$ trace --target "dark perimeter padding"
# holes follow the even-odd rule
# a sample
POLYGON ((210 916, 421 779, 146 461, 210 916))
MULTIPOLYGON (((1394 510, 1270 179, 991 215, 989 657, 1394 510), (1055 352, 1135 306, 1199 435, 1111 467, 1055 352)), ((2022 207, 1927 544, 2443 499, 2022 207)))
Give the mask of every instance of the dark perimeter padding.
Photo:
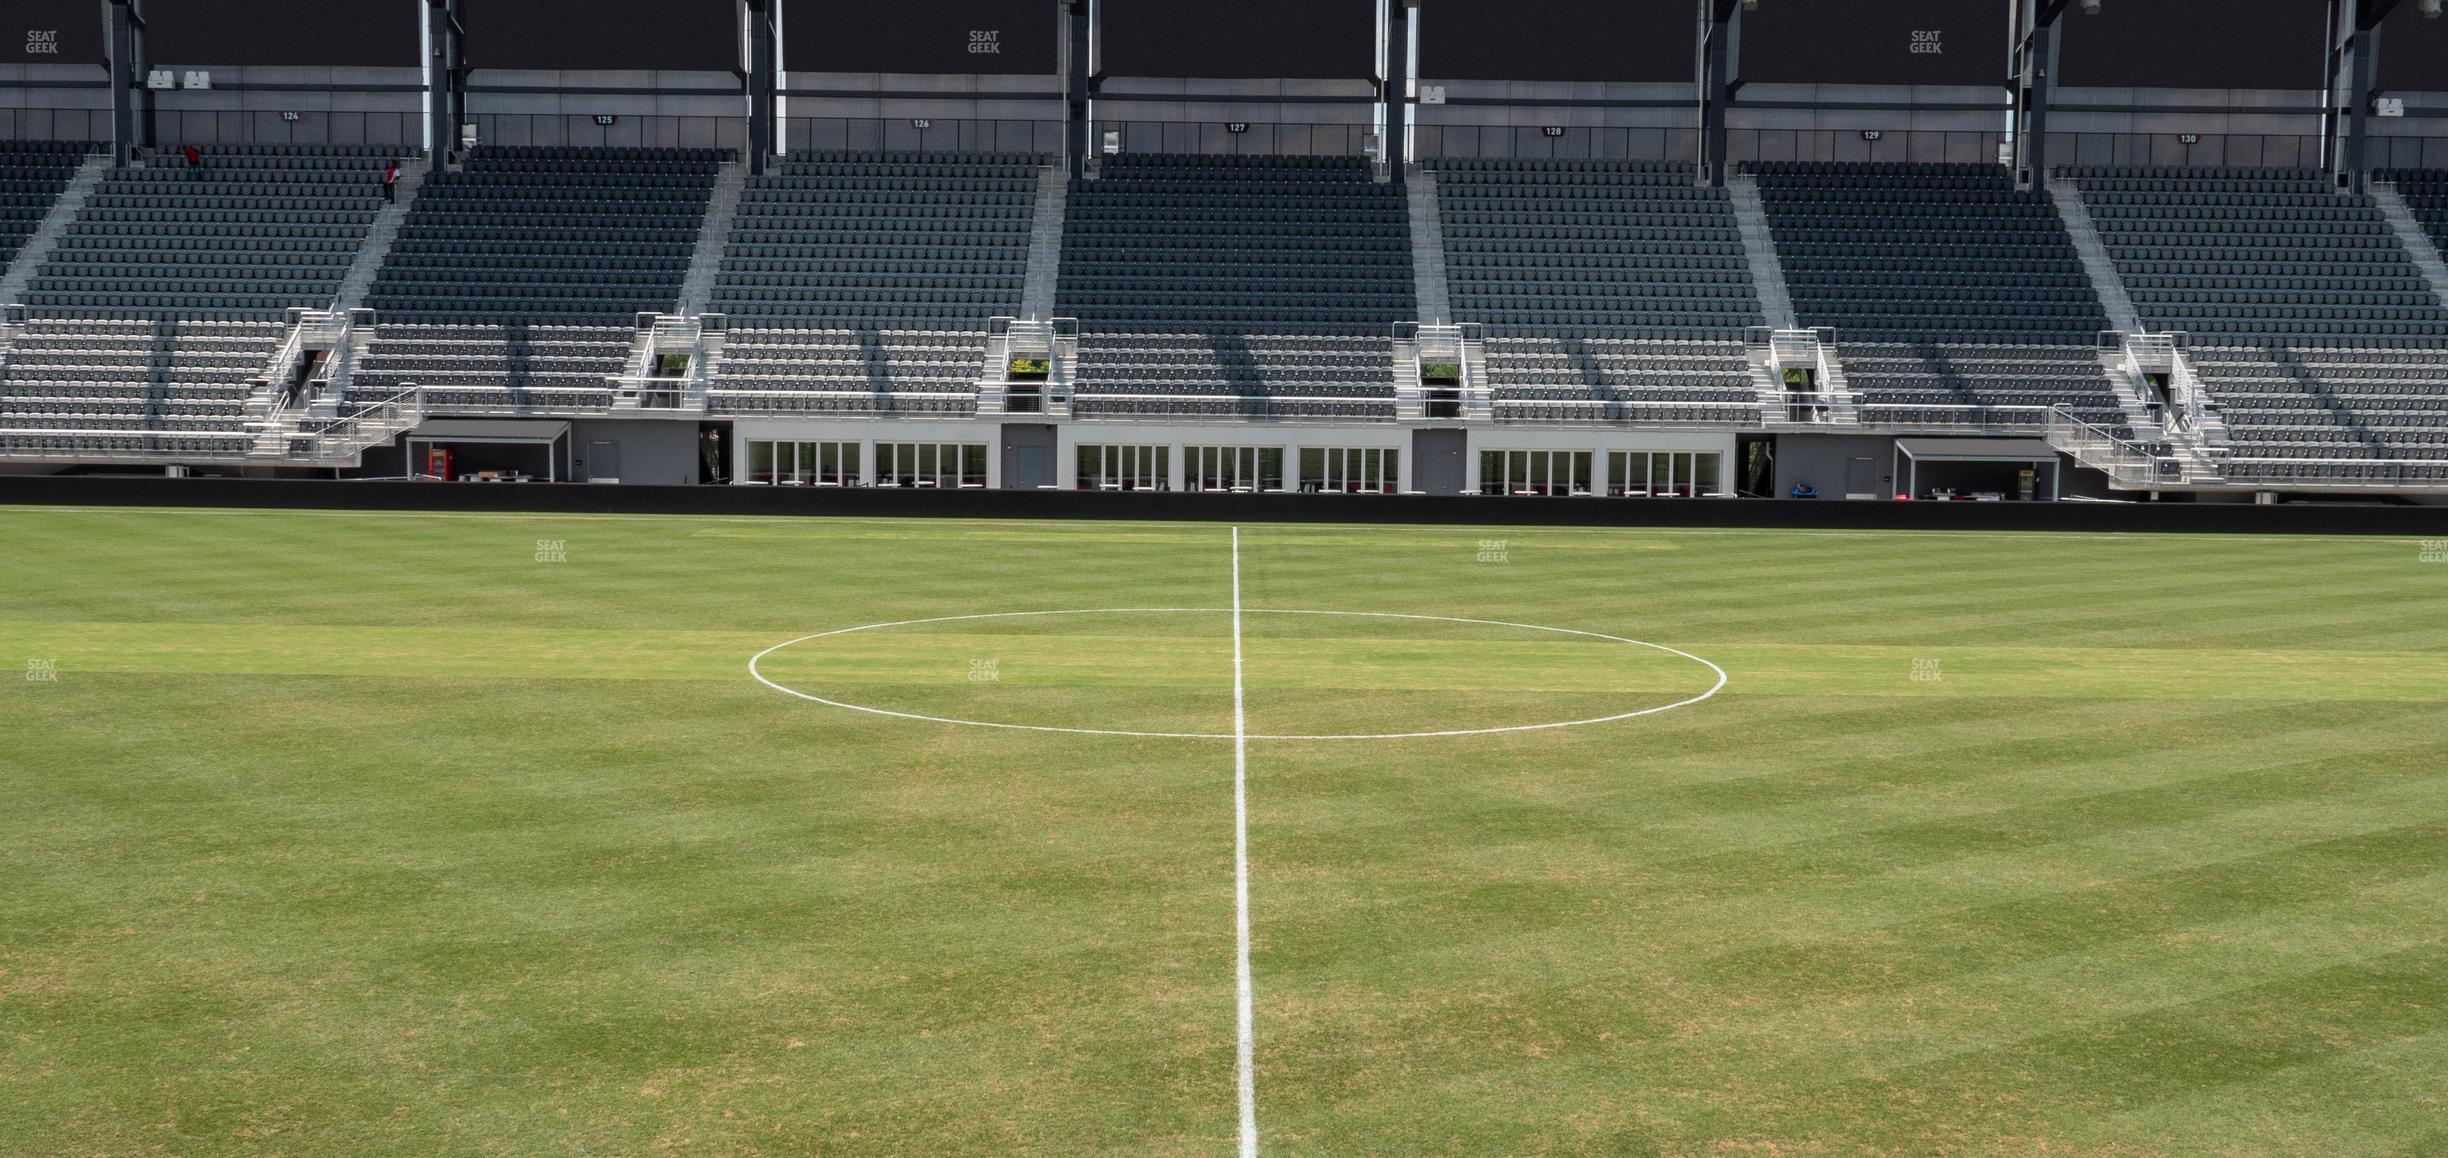
POLYGON ((544 485, 46 476, 0 477, 0 505, 33 505, 555 513, 1276 522, 1491 526, 1571 526, 1968 531, 2352 534, 2448 539, 2448 507, 2211 504, 1854 502, 1793 500, 1654 500, 1414 496, 1236 495, 1191 493, 544 485))

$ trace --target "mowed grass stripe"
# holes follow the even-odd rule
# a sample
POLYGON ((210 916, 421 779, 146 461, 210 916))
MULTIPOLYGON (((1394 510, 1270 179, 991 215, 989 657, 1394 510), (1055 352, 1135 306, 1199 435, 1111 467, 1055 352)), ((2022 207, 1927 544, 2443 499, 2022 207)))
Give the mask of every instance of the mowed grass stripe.
MULTIPOLYGON (((0 898, 0 1076, 14 1096, 0 1139, 10 1152, 438 1152, 1215 1153, 1233 1141, 1229 796, 1210 744, 979 732, 823 709, 747 682, 745 655, 783 639, 853 624, 1004 609, 1222 605, 1220 526, 560 518, 0 511, 0 662, 56 649, 61 679, 0 690, 0 865, 19 886, 0 898), (123 637, 187 626, 137 671, 82 667, 123 637), (254 674, 375 655, 374 675, 254 674), (535 562, 536 539, 564 540, 568 564, 535 562)), ((2436 1126, 2442 880, 2448 568, 2419 566, 2413 545, 2366 540, 1785 534, 1268 526, 1244 555, 1251 605, 1498 618, 1648 638, 1725 662, 1735 682, 1711 702, 1627 725, 1437 743, 1268 745, 1252 770, 1260 1068, 1270 1148, 1333 1153, 2421 1152, 2436 1126), (1507 539, 1506 564, 1478 563, 1479 539, 1507 539)), ((933 626, 844 653, 876 691, 1043 712, 1196 712, 1199 625, 1003 623, 982 634, 933 626), (1031 681, 1028 648, 1073 664, 1064 680, 1031 681), (966 678, 977 658, 998 660, 1003 686, 966 678)), ((1251 706, 1289 719, 1582 707, 1603 681, 1528 636, 1251 623, 1291 678, 1251 706)))
MULTIPOLYGON (((452 677, 736 680, 748 657, 784 640, 746 632, 69 622, 0 620, 0 649, 57 660, 65 671, 384 675, 446 670, 452 677), (436 652, 455 657, 447 670, 419 662, 436 652)), ((2203 652, 2178 650, 1966 647, 1770 646, 1694 643, 1735 677, 1739 694, 1819 694, 1834 686, 1862 696, 2147 695, 2175 685, 2199 685, 2196 698, 2301 701, 2344 699, 2428 702, 2448 683, 2448 654, 2403 655, 2304 650, 2203 652), (1939 679, 1924 684, 1910 680, 1914 662, 1937 659, 1939 679)), ((1714 674, 1664 652, 1595 640, 1445 640, 1420 631, 1381 631, 1370 637, 1253 638, 1252 685, 1291 688, 1401 686, 1432 689, 1673 690, 1706 690, 1714 674)), ((1091 684, 1209 680, 1200 659, 1219 645, 1187 623, 1181 633, 1124 634, 1097 617, 1064 615, 1031 633, 1006 633, 1000 619, 936 625, 931 633, 864 632, 799 643, 767 660, 774 674, 841 682, 890 682, 918 648, 953 648, 984 659, 1015 651, 1061 668, 1063 681, 1091 684), (1059 626, 1076 619, 1083 627, 1077 638, 1059 626)))

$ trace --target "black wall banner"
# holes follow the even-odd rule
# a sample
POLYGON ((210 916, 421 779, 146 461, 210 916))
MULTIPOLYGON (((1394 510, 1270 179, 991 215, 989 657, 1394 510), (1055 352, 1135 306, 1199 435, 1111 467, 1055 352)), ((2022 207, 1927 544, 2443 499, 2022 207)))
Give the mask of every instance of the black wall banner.
POLYGON ((101 64, 107 60, 101 4, 94 0, 8 0, 0 5, 0 62, 11 64, 101 64))
POLYGON ((1054 0, 903 0, 897 3, 855 3, 850 0, 785 0, 783 65, 792 72, 974 74, 1054 74, 1058 69, 1060 16, 1054 0))
POLYGON ((654 70, 731 71, 741 66, 741 25, 736 0, 470 0, 466 5, 466 61, 470 68, 566 70, 654 70))
POLYGON ((2320 0, 2106 0, 2099 15, 2086 15, 2072 4, 2056 23, 2062 34, 2058 83, 2062 86, 2289 89, 2316 92, 2322 87, 2327 5, 2320 0))
POLYGON ((1698 22, 1697 5, 1684 0, 1435 0, 1419 11, 1420 73, 1424 80, 1469 80, 1689 82, 1694 78, 1698 22))
MULTIPOLYGON (((1739 77, 1751 83, 2003 86, 2008 70, 2008 12, 2005 0, 1779 0, 1741 14, 1739 77)), ((2159 0, 2111 0, 2111 7, 2163 2, 2159 0)))
POLYGON ((164 66, 325 65, 339 67, 421 67, 421 39, 417 9, 405 3, 332 3, 328 0, 153 0, 145 5, 150 60, 164 66))
POLYGON ((1102 72, 1112 76, 1239 78, 1369 78, 1376 74, 1376 18, 1373 0, 1245 0, 1225 5, 1196 0, 1103 0, 1100 7, 1102 72))
POLYGON ((2414 0, 2404 0, 2383 23, 2379 53, 2379 78, 2382 89, 2392 92, 2448 92, 2448 18, 2428 19, 2421 17, 2414 0))

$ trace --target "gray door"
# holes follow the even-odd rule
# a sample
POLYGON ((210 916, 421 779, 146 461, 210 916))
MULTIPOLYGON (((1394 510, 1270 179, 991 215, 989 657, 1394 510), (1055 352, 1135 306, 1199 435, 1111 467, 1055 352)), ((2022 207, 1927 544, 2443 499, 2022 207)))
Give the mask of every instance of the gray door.
POLYGON ((1466 435, 1463 430, 1423 429, 1414 432, 1413 447, 1414 487, 1427 494, 1455 495, 1463 492, 1467 477, 1465 457, 1466 435))
POLYGON ((1003 425, 1003 486, 1007 489, 1033 489, 1053 486, 1056 482, 1055 459, 1056 431, 1052 425, 1012 423, 1003 425))
POLYGON ((590 482, 618 482, 621 476, 621 464, 620 443, 616 441, 594 441, 589 444, 587 467, 587 477, 590 482))
POLYGON ((1850 456, 1847 463, 1846 482, 1846 494, 1848 498, 1880 498, 1879 475, 1875 458, 1868 456, 1850 456))

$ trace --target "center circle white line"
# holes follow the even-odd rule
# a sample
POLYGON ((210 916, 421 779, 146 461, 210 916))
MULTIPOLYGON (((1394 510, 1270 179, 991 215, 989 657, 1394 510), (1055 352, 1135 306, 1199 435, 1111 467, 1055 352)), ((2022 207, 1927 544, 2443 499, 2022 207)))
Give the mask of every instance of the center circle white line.
MULTIPOLYGON (((912 626, 981 620, 1112 614, 1231 614, 1228 608, 1099 608, 964 614, 861 625, 806 635, 778 643, 749 658, 748 670, 757 681, 779 692, 823 705, 868 714, 930 723, 1044 733, 1197 740, 1235 740, 1235 733, 1191 733, 1052 726, 961 719, 894 710, 834 700, 775 682, 761 671, 761 662, 775 653, 804 642, 837 636, 912 626)), ((1698 663, 1716 674, 1715 684, 1702 694, 1672 703, 1627 712, 1575 720, 1484 728, 1385 733, 1248 735, 1245 739, 1276 742, 1422 739, 1532 732, 1601 724, 1658 714, 1709 700, 1726 686, 1729 676, 1720 666, 1705 658, 1661 644, 1587 630, 1474 618, 1383 612, 1247 608, 1243 614, 1368 618, 1439 622, 1498 627, 1584 637, 1656 650, 1698 663)))

